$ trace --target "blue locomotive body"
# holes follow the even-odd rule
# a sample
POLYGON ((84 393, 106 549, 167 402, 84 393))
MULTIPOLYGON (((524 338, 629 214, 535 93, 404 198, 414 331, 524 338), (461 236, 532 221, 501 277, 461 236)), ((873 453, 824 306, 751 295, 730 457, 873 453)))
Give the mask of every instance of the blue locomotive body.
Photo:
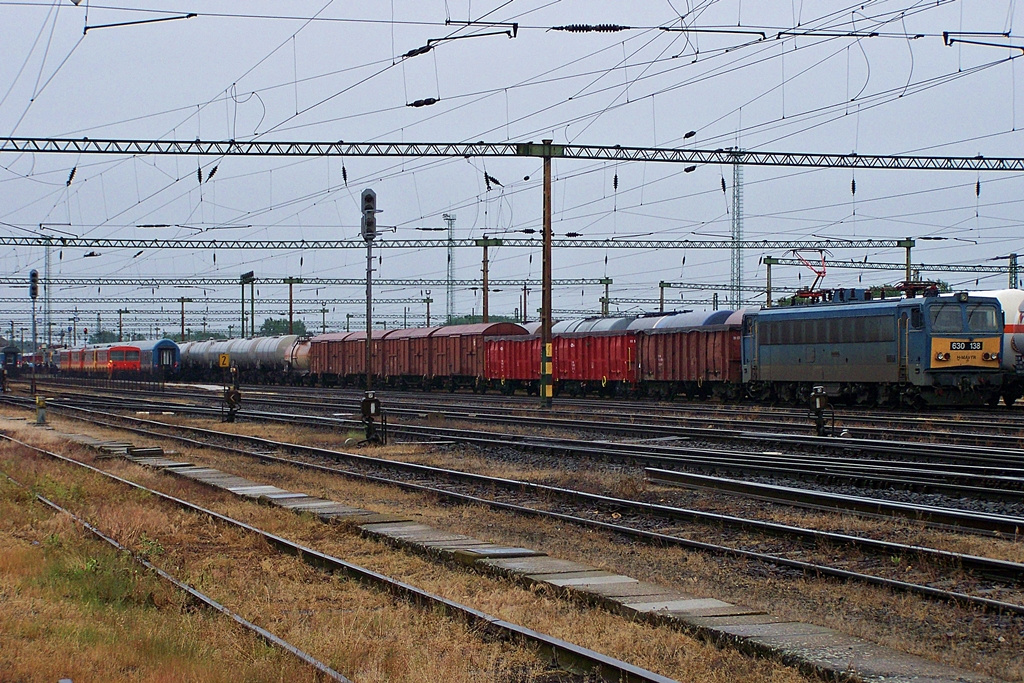
POLYGON ((835 302, 817 305, 767 309, 749 313, 743 321, 743 380, 751 396, 761 400, 804 401, 813 386, 822 385, 830 395, 854 402, 886 405, 907 404, 994 404, 999 398, 1002 381, 1000 362, 1003 324, 1002 313, 998 300, 964 294, 904 299, 835 302))

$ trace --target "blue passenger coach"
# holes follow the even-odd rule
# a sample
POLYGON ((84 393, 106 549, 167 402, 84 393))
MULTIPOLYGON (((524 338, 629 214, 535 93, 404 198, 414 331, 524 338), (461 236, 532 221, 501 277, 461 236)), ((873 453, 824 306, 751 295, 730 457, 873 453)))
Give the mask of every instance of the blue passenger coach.
MULTIPOLYGON (((852 403, 890 405, 996 404, 1001 390, 1000 356, 1002 349, 1003 314, 997 299, 960 294, 903 299, 857 300, 759 310, 746 315, 742 326, 743 379, 751 396, 759 400, 800 401, 802 405, 813 386, 822 385, 830 395, 852 403)), ((860 291, 852 298, 864 299, 860 291)))

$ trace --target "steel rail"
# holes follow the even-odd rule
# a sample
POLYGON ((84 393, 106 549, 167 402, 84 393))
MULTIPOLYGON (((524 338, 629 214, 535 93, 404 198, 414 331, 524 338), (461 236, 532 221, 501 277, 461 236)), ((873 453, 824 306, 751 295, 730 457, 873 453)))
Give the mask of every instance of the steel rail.
MULTIPOLYGON (((842 479, 853 485, 876 485, 882 481, 913 489, 926 489, 956 496, 971 495, 989 499, 1020 502, 1024 497, 1024 469, 1015 469, 1007 462, 985 466, 955 465, 945 470, 937 470, 923 462, 868 459, 851 460, 845 456, 840 460, 826 456, 773 454, 747 451, 724 452, 710 448, 659 444, 626 444, 541 436, 524 437, 450 428, 400 425, 394 424, 390 431, 414 438, 439 437, 486 446, 514 444, 518 447, 550 452, 555 450, 580 457, 600 457, 607 460, 664 467, 677 467, 683 464, 717 470, 766 473, 834 481, 842 479)), ((323 416, 302 416, 244 410, 237 417, 287 422, 321 421, 328 425, 346 424, 354 428, 361 427, 357 421, 323 416)), ((454 418, 472 421, 522 423, 525 418, 518 416, 495 416, 491 413, 469 414, 454 418)), ((632 425, 605 423, 602 428, 642 436, 651 432, 632 425)), ((588 428, 588 424, 572 420, 549 422, 550 418, 540 418, 546 427, 588 428)), ((299 403, 265 398, 252 394, 248 403, 299 403)), ((194 406, 178 406, 178 410, 208 414, 209 408, 194 406)), ((401 412, 423 415, 423 408, 401 412)), ((107 402, 101 399, 92 403, 107 406, 107 402)), ((721 430, 712 430, 716 438, 721 437, 721 430)), ((850 450, 845 443, 839 443, 842 450, 850 450)), ((150 409, 161 410, 160 406, 152 405, 150 409)))
MULTIPOLYGON (((350 679, 330 667, 294 645, 243 617, 192 586, 178 579, 134 552, 84 519, 67 509, 39 494, 33 494, 36 499, 54 510, 67 516, 96 537, 110 545, 198 602, 228 617, 273 647, 284 650, 315 670, 340 683, 353 683, 350 679)), ((23 490, 29 488, 1 471, 0 474, 23 490)), ((10 438, 14 443, 31 448, 23 442, 10 438)), ((5 435, 0 435, 4 438, 9 438, 5 435)))
POLYGON ((546 655, 558 667, 569 671, 593 673, 609 683, 677 683, 672 679, 574 644, 495 617, 484 612, 335 557, 201 506, 142 485, 66 456, 22 442, 1 433, 0 437, 47 456, 77 466, 175 505, 188 511, 208 516, 215 520, 256 535, 278 550, 292 554, 314 567, 343 575, 364 584, 391 594, 418 606, 425 606, 461 620, 480 632, 514 642, 527 643, 546 655))
POLYGON ((878 517, 900 517, 958 529, 964 528, 1003 534, 1015 537, 1024 533, 1024 519, 1002 515, 976 513, 968 511, 924 505, 916 505, 859 496, 851 496, 769 484, 764 484, 656 468, 644 468, 648 481, 693 489, 712 490, 766 501, 822 510, 841 511, 850 511, 878 517))
MULTIPOLYGON (((587 441, 582 446, 580 440, 541 436, 520 437, 446 428, 393 425, 392 431, 415 437, 436 436, 491 445, 494 438, 500 438, 503 443, 515 438, 519 446, 539 450, 559 449, 568 453, 587 456, 596 455, 621 461, 667 466, 683 463, 707 467, 746 471, 782 472, 786 474, 813 474, 833 479, 844 478, 854 481, 876 480, 883 475, 890 481, 909 487, 927 487, 956 494, 974 493, 1002 500, 1020 500, 1024 495, 1024 468, 1013 468, 1023 454, 1019 451, 1010 452, 1011 460, 1003 460, 987 465, 955 465, 945 470, 936 470, 926 462, 863 459, 852 462, 845 456, 840 460, 826 456, 738 451, 723 452, 712 448, 657 444, 628 444, 587 441), (999 488, 1003 484, 1017 488, 999 488)), ((477 410, 454 414, 454 419, 488 423, 501 422, 520 424, 525 420, 537 420, 542 427, 591 428, 588 422, 570 418, 526 417, 477 410)), ((677 427, 670 425, 640 425, 607 421, 600 425, 601 430, 640 436, 673 432, 677 427)), ((305 402, 251 394, 247 402, 305 406, 305 402)), ((239 418, 279 419, 281 414, 245 410, 239 413, 239 418)), ((423 415, 428 410, 421 406, 411 409, 389 409, 390 414, 423 415)), ((330 418, 319 416, 296 416, 290 419, 335 421, 336 414, 330 418)), ((847 451, 851 450, 846 440, 837 441, 833 439, 826 444, 847 451)), ((723 438, 723 430, 712 429, 700 437, 723 438)), ((965 452, 955 450, 946 457, 961 458, 965 452)), ((793 435, 773 435, 792 444, 793 435)), ((353 402, 352 414, 358 413, 358 406, 353 402)), ((189 409, 204 410, 192 405, 189 409)), ((183 394, 192 399, 194 394, 183 394)), ((704 428, 678 428, 690 430, 704 428)))
MULTIPOLYGON (((553 496, 627 510, 656 517, 719 524, 787 537, 829 542, 839 546, 852 546, 889 556, 897 556, 908 553, 990 575, 1024 581, 1024 564, 918 546, 908 545, 832 532, 826 532, 782 524, 606 496, 528 482, 406 462, 385 459, 245 435, 224 433, 197 427, 173 425, 173 429, 221 439, 226 437, 272 450, 281 449, 332 459, 342 459, 370 466, 385 467, 418 475, 433 476, 519 491, 528 491, 541 496, 553 496)), ((167 429, 172 426, 156 421, 101 412, 73 406, 50 404, 57 408, 88 415, 97 415, 149 426, 167 429)), ((211 444, 159 431, 160 436, 210 448, 211 444)), ((106 424, 113 427, 152 436, 153 432, 140 427, 106 424)), ((231 449, 216 444, 214 448, 231 449)))
MULTIPOLYGON (((232 446, 209 443, 183 436, 104 422, 95 418, 75 417, 97 424, 149 436, 157 436, 204 448, 213 448, 262 460, 394 486, 413 491, 427 492, 452 499, 520 513, 574 523, 660 543, 760 561, 801 570, 805 573, 861 582, 954 603, 973 605, 989 611, 1024 614, 1024 606, 965 594, 762 553, 708 543, 661 533, 487 499, 439 488, 259 453, 232 446)), ((545 492, 564 492, 576 494, 592 503, 612 503, 622 507, 633 506, 636 502, 609 498, 530 483, 459 472, 398 461, 393 461, 293 444, 282 444, 261 438, 222 433, 195 427, 181 428, 220 439, 225 436, 266 446, 275 445, 328 457, 340 457, 359 463, 408 471, 435 471, 451 473, 465 479, 480 479, 489 485, 498 484, 510 485, 515 489, 534 489, 545 492)), ((964 564, 973 560, 981 562, 975 566, 978 571, 1002 577, 1021 578, 1024 565, 901 544, 888 544, 887 553, 928 551, 964 564)), ((167 427, 162 423, 105 413, 108 417, 160 427, 167 427)), ((85 409, 74 409, 87 413, 96 412, 85 409)), ((639 503, 646 507, 665 507, 639 503)))

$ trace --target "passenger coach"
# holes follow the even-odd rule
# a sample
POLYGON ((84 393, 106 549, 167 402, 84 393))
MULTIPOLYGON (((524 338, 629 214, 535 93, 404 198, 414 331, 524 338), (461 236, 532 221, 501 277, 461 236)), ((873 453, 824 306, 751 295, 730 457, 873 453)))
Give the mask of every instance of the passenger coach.
POLYGON ((86 346, 78 349, 64 349, 60 351, 59 360, 60 371, 65 374, 99 376, 118 378, 164 378, 176 373, 179 367, 180 353, 178 345, 169 339, 160 339, 86 346))

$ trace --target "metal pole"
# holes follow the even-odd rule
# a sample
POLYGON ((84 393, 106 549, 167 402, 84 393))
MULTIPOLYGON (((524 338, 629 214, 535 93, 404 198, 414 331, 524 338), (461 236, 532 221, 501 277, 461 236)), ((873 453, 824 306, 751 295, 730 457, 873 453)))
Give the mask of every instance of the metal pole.
POLYGON ((667 284, 663 281, 659 283, 660 296, 659 299, 659 312, 664 314, 665 298, 665 291, 667 284))
POLYGON ((366 282, 366 334, 365 355, 366 377, 366 391, 372 391, 372 280, 372 240, 366 240, 367 255, 366 282))
POLYGON ((245 294, 244 287, 246 283, 244 275, 241 279, 241 328, 240 337, 245 339, 246 333, 246 326, 245 321, 246 317, 245 308, 245 294))
POLYGON ((1009 288, 1014 289, 1019 286, 1018 265, 1018 254, 1012 252, 1009 256, 1009 288))
POLYGON ((37 349, 37 340, 36 336, 37 332, 36 327, 36 305, 35 296, 32 299, 32 337, 33 357, 31 383, 31 392, 34 396, 36 393, 36 369, 37 361, 36 357, 37 349))
POLYGON ((609 290, 609 286, 613 281, 609 278, 602 278, 601 281, 605 288, 605 294, 601 301, 601 315, 605 317, 609 316, 610 295, 609 290))
POLYGON ((482 274, 482 323, 489 323, 488 294, 488 245, 486 240, 484 240, 483 249, 482 274))
POLYGON ((766 257, 764 261, 766 268, 766 307, 771 308, 772 306, 772 285, 771 274, 774 261, 771 257, 766 257))
POLYGON ((328 309, 324 306, 321 310, 322 316, 322 334, 326 334, 326 313, 328 309))
POLYGON ((289 305, 288 328, 288 333, 289 335, 293 334, 293 284, 303 284, 303 278, 288 277, 283 280, 284 283, 288 284, 289 288, 289 305))
POLYGON ((553 139, 546 139, 542 141, 545 148, 543 158, 543 241, 541 339, 541 358, 540 387, 541 407, 551 408, 553 395, 552 312, 552 196, 551 147, 553 139))
POLYGON ((255 278, 250 279, 250 328, 251 336, 256 337, 255 326, 255 293, 254 284, 255 278))
POLYGON ((185 307, 184 305, 186 300, 184 297, 180 299, 181 305, 181 341, 184 342, 185 340, 185 307))

